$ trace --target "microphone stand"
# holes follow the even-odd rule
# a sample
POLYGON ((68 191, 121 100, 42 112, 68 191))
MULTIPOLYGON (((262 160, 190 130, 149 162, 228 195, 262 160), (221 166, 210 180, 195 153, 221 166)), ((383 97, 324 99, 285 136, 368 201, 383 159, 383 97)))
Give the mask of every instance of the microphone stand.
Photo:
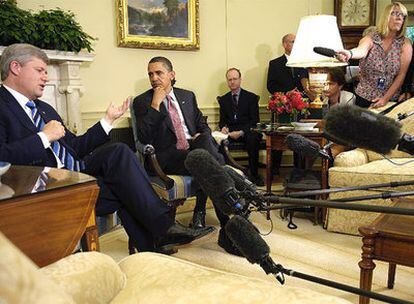
POLYGON ((321 195, 333 193, 350 191, 361 190, 368 190, 374 188, 380 188, 387 187, 391 188, 410 185, 414 185, 414 180, 410 180, 408 181, 394 182, 374 184, 368 185, 355 186, 343 187, 333 188, 329 189, 311 190, 304 191, 292 192, 287 195, 289 197, 304 197, 314 195, 321 195))
MULTIPOLYGON (((413 304, 413 302, 407 301, 392 297, 384 295, 374 292, 365 290, 344 284, 310 275, 299 272, 289 269, 285 269, 282 265, 278 264, 273 264, 273 269, 272 273, 279 276, 280 272, 287 275, 316 283, 330 287, 362 296, 367 297, 384 302, 388 303, 397 304, 413 304)), ((278 279, 279 283, 281 281, 278 279)))
MULTIPOLYGON (((275 195, 267 197, 267 202, 276 204, 281 203, 289 205, 312 206, 320 207, 324 207, 338 209, 351 210, 355 210, 369 212, 385 213, 392 214, 407 215, 414 216, 414 208, 405 208, 384 206, 370 205, 359 204, 351 203, 345 203, 337 201, 325 200, 302 199, 282 197, 274 196, 275 195)), ((286 208, 286 205, 274 206, 265 206, 261 204, 258 208, 258 211, 263 211, 276 210, 286 208)))

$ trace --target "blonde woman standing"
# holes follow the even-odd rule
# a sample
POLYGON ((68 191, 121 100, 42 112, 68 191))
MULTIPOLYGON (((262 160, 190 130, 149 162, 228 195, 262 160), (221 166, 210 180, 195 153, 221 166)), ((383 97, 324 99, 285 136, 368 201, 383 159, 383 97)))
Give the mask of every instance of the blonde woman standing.
POLYGON ((351 59, 360 59, 360 81, 355 91, 356 95, 356 105, 366 108, 376 108, 384 106, 391 100, 397 100, 408 69, 412 54, 412 48, 410 40, 404 36, 406 28, 407 8, 399 2, 394 2, 385 8, 375 31, 367 35, 361 39, 357 47, 349 50, 342 50, 337 52, 338 59, 342 61, 347 61, 351 59))

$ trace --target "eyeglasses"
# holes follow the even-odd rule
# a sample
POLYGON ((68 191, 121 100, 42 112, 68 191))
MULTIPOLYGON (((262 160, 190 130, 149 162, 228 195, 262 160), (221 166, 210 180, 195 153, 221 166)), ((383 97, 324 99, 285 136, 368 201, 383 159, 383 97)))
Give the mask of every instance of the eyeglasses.
POLYGON ((400 18, 405 19, 407 17, 404 13, 396 11, 392 11, 391 14, 391 16, 398 17, 402 17, 400 18))

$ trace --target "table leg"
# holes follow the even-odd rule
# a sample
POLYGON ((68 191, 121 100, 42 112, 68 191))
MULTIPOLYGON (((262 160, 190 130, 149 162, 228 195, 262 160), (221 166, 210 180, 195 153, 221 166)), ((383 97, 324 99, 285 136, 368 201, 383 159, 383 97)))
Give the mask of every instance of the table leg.
POLYGON ((98 229, 96 223, 96 218, 95 211, 93 210, 89 219, 88 220, 85 231, 84 235, 83 235, 81 240, 81 244, 83 251, 98 251, 100 250, 99 245, 99 240, 98 229))
MULTIPOLYGON (((362 249, 362 260, 358 264, 360 268, 360 288, 364 290, 371 291, 373 271, 376 266, 373 261, 373 257, 375 243, 375 239, 370 236, 363 236, 362 240, 363 244, 362 249)), ((362 296, 359 296, 359 304, 369 304, 370 298, 362 296)))
POLYGON ((273 167, 272 161, 273 163, 272 154, 272 149, 269 147, 267 147, 266 150, 266 189, 267 193, 271 194, 272 178, 272 165, 273 167))
MULTIPOLYGON (((267 146, 266 149, 266 190, 268 194, 271 194, 272 178, 273 177, 272 170, 272 151, 271 147, 267 146)), ((268 211, 267 210, 266 215, 267 220, 270 220, 270 211, 268 211)), ((270 203, 268 201, 267 206, 270 207, 270 203)))
POLYGON ((393 289, 395 280, 396 264, 394 263, 389 263, 388 275, 388 279, 387 284, 388 289, 393 289))

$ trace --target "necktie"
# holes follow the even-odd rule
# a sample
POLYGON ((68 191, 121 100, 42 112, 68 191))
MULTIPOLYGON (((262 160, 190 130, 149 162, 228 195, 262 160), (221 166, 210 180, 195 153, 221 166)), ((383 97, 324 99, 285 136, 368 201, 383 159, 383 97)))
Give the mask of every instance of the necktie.
MULTIPOLYGON (((66 169, 73 171, 80 171, 84 169, 84 165, 83 161, 75 160, 75 159, 66 148, 57 141, 51 142, 51 147, 54 153, 59 159, 66 169)), ((45 124, 45 123, 38 110, 35 103, 32 101, 27 101, 26 106, 30 108, 33 121, 38 131, 42 130, 45 124)))
POLYGON ((46 189, 46 188, 48 177, 45 172, 41 172, 39 177, 35 186, 34 192, 42 191, 46 189))
POLYGON ((172 100, 171 96, 167 95, 166 97, 168 102, 168 106, 170 117, 172 121, 177 139, 176 148, 182 150, 188 150, 189 148, 189 144, 185 136, 184 130, 182 124, 178 111, 172 100))
POLYGON ((237 94, 233 94, 232 96, 233 106, 234 119, 237 120, 238 106, 237 94))

